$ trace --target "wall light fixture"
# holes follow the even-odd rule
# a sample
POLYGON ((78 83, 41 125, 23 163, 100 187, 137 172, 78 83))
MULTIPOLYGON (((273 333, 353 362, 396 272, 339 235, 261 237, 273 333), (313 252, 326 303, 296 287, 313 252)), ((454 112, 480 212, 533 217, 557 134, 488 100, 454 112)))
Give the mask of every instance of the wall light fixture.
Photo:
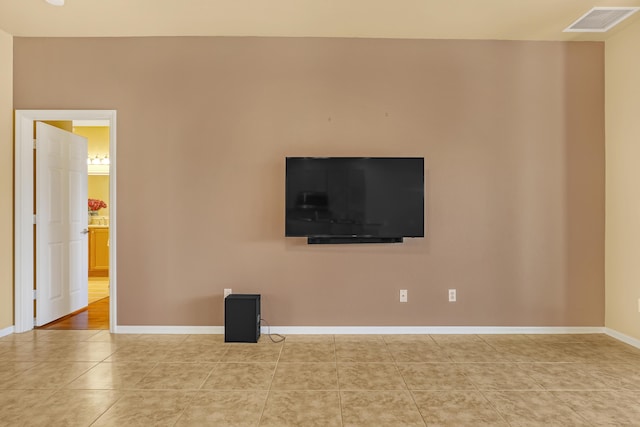
POLYGON ((88 172, 89 175, 109 175, 109 170, 110 160, 108 155, 101 156, 97 153, 94 157, 90 156, 87 158, 88 172))

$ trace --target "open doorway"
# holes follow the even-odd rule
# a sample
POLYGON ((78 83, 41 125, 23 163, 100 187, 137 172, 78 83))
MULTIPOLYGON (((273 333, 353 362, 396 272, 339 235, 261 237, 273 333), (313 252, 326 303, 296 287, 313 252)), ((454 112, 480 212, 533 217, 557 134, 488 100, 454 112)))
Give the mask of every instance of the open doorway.
MULTIPOLYGON (((110 131, 109 120, 74 120, 70 122, 45 122, 87 139, 87 208, 88 218, 86 230, 87 244, 87 279, 85 283, 87 288, 87 300, 84 307, 76 311, 70 311, 63 316, 38 327, 39 329, 62 330, 109 330, 109 287, 110 205, 109 176, 110 168, 109 147, 110 131)), ((35 307, 37 319, 39 313, 37 302, 35 307)))
POLYGON ((117 225, 116 216, 116 112, 112 110, 17 110, 15 117, 15 168, 15 248, 16 258, 15 273, 15 321, 14 330, 19 333, 33 329, 35 322, 34 298, 37 304, 37 292, 34 292, 34 282, 39 267, 34 255, 34 223, 38 222, 34 207, 34 180, 37 176, 37 167, 34 168, 33 157, 34 142, 33 137, 34 123, 38 121, 100 121, 108 127, 108 140, 107 149, 102 148, 103 153, 96 153, 103 160, 107 157, 109 164, 109 172, 106 176, 109 205, 108 212, 103 212, 93 225, 97 228, 108 227, 108 236, 106 240, 106 274, 102 274, 102 281, 107 283, 108 298, 106 298, 109 330, 116 333, 117 316, 116 297, 117 293, 116 280, 116 229, 117 225))

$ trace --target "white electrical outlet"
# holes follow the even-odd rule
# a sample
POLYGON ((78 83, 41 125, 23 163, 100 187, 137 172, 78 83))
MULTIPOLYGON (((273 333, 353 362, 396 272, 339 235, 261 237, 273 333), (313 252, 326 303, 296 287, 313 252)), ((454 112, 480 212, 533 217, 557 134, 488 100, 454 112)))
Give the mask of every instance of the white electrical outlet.
POLYGON ((448 292, 448 298, 449 302, 456 302, 457 298, 456 289, 449 289, 448 292))
POLYGON ((230 288, 225 288, 224 291, 224 297, 225 299, 228 295, 232 294, 232 289, 230 288))
POLYGON ((406 290, 400 290, 400 302, 407 302, 408 300, 408 291, 406 290))

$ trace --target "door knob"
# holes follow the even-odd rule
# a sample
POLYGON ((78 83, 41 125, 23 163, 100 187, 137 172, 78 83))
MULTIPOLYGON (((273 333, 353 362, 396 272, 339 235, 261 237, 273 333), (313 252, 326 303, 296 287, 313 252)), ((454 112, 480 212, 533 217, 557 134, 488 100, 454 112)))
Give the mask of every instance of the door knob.
POLYGON ((85 228, 86 229, 84 229, 80 232, 83 234, 88 234, 89 232, 89 230, 85 228))

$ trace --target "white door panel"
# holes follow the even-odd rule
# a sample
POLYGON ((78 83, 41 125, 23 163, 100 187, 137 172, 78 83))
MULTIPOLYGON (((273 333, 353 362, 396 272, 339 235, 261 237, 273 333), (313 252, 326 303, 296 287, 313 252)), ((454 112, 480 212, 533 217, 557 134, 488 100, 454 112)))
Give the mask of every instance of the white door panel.
POLYGON ((88 233, 88 214, 87 209, 88 185, 87 164, 88 152, 87 139, 75 135, 70 135, 79 139, 69 144, 69 198, 68 202, 69 210, 69 234, 68 238, 69 244, 70 267, 69 276, 70 303, 73 311, 88 305, 88 233))
POLYGON ((36 316, 36 325, 40 326, 85 307, 88 301, 87 229, 87 139, 39 122, 36 126, 37 145, 36 154, 36 214, 38 218, 36 228, 36 285, 37 289, 36 316))

